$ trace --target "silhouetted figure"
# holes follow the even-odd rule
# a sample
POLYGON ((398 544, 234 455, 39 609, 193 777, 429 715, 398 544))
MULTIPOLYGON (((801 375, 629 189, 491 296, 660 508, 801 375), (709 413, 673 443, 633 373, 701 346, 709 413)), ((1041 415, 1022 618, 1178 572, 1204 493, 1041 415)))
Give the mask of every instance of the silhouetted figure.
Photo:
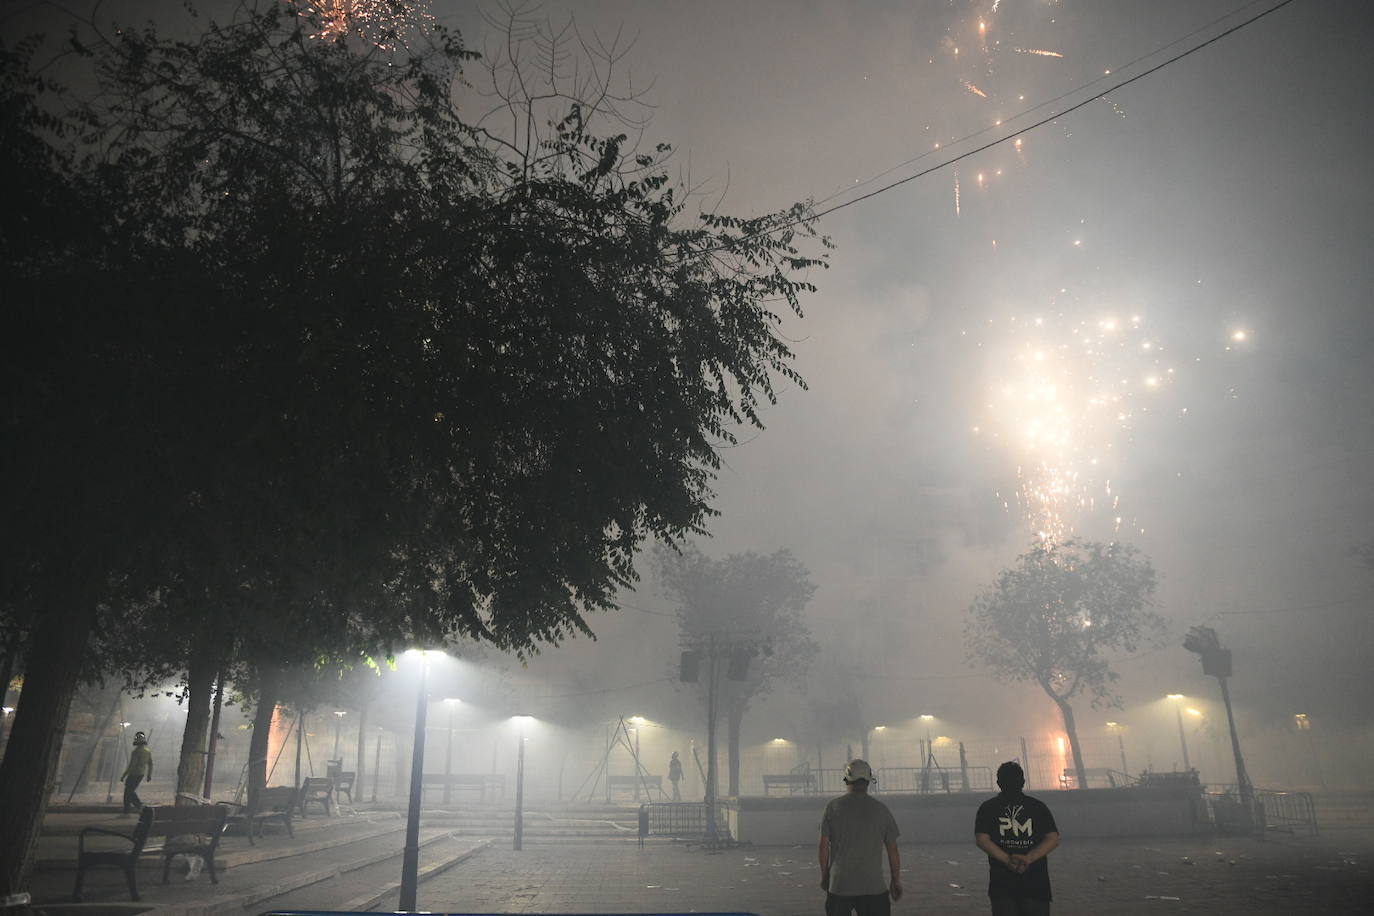
POLYGON ((151 778, 153 761, 151 752, 147 745, 147 737, 145 732, 139 731, 134 736, 133 745, 128 764, 121 778, 124 785, 123 798, 123 813, 127 815, 142 808, 143 804, 136 791, 141 782, 151 778))
POLYGON ((989 897, 993 916, 1049 916, 1052 895, 1046 856, 1059 845, 1059 835, 1053 815, 1043 802, 1024 794, 1025 776, 1022 767, 1016 761, 1008 761, 999 767, 996 778, 1000 794, 980 805, 975 818, 975 842, 989 857, 989 897))
POLYGON ((668 770, 668 777, 672 785, 673 801, 681 801, 680 787, 680 783, 683 777, 683 768, 677 751, 672 752, 668 770))
POLYGON ((869 785, 875 780, 868 762, 856 758, 846 768, 844 781, 848 788, 846 793, 828 802, 822 819, 818 849, 821 888, 826 892, 825 916, 889 916, 892 902, 899 900, 903 892, 900 880, 900 862, 897 845, 898 830, 894 817, 885 805, 868 794, 869 785), (885 850, 891 877, 890 882, 884 882, 882 863, 885 850))

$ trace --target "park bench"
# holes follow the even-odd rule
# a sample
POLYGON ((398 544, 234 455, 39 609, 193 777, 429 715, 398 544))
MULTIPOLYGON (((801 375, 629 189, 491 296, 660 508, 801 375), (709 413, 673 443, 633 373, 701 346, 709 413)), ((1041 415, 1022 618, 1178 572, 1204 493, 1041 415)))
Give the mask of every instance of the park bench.
POLYGON ((352 791, 356 778, 356 771, 342 771, 342 760, 333 760, 328 762, 327 771, 327 776, 333 780, 336 803, 341 795, 348 795, 349 804, 353 805, 352 791))
POLYGON ((86 869, 98 867, 115 867, 123 870, 132 901, 139 901, 136 877, 138 861, 150 839, 165 838, 159 854, 163 860, 163 884, 168 884, 171 859, 177 855, 192 855, 202 857, 213 884, 218 884, 214 855, 225 827, 228 810, 222 805, 198 805, 194 806, 145 806, 132 832, 124 833, 97 827, 84 828, 79 834, 77 868, 73 898, 77 902, 82 901, 82 887, 86 869), (87 837, 92 835, 104 835, 118 837, 128 842, 130 848, 115 850, 86 850, 87 837))
POLYGON ((435 789, 442 791, 447 786, 453 791, 478 791, 480 800, 485 801, 488 791, 498 794, 504 799, 504 775, 498 774, 426 774, 422 778, 422 793, 435 789))
POLYGON ((294 837, 294 830, 292 824, 292 814, 298 803, 297 796, 298 790, 288 785, 261 789, 254 803, 247 806, 239 806, 228 803, 220 803, 230 810, 228 821, 232 826, 242 824, 245 828, 251 845, 255 845, 254 836, 262 836, 262 827, 266 822, 276 820, 284 824, 289 836, 294 837))
POLYGON ((816 788, 816 779, 813 773, 788 773, 786 774, 766 774, 762 776, 765 796, 769 795, 772 787, 779 786, 787 789, 789 794, 794 794, 799 790, 809 794, 816 788))
POLYGON ((653 789, 662 794, 661 782, 663 776, 657 775, 639 774, 641 775, 606 775, 608 797, 614 792, 621 789, 636 792, 640 789, 653 789))
POLYGON ((327 816, 332 816, 332 811, 334 787, 333 780, 327 777, 307 777, 300 788, 298 794, 297 803, 302 818, 306 816, 306 805, 312 803, 320 804, 327 816))

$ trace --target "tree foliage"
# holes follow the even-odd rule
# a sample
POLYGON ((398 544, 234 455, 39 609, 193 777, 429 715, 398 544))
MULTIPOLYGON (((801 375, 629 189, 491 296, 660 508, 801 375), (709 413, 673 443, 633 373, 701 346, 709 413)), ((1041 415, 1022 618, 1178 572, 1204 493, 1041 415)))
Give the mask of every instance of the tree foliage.
POLYGON ((975 598, 964 634, 970 662, 990 667, 997 678, 1010 682, 1031 681, 1039 685, 1061 710, 1073 749, 1080 787, 1086 783, 1070 702, 1076 696, 1089 696, 1093 706, 1120 704, 1111 686, 1119 677, 1109 664, 1111 653, 1131 653, 1164 630, 1164 620, 1150 608, 1157 578, 1152 566, 1132 545, 1071 540, 1060 542, 1038 542, 975 598))
POLYGON ((63 715, 78 671, 169 664, 207 644, 242 661, 257 684, 279 683, 273 669, 463 635, 523 654, 591 628, 584 617, 636 579, 631 559, 646 537, 673 542, 704 528, 719 445, 772 398, 774 377, 796 379, 772 303, 800 312, 805 270, 825 263, 798 250, 810 230, 806 204, 751 219, 689 212, 688 194, 668 177, 666 145, 640 154, 580 98, 517 96, 516 106, 562 105, 533 147, 508 143, 461 104, 465 67, 475 56, 443 29, 399 57, 346 40, 315 41, 301 19, 276 4, 248 8, 182 42, 147 27, 72 38, 94 90, 77 97, 33 76, 27 54, 4 54, 4 174, 16 191, 0 225, 11 347, 6 373, 3 573, 5 626, 24 631, 31 670, 2 776, 18 827, 3 884, 12 889, 32 860, 32 831, 60 734, 32 755, 25 744, 63 715), (143 632, 145 659, 113 658, 115 646, 136 647, 143 632))

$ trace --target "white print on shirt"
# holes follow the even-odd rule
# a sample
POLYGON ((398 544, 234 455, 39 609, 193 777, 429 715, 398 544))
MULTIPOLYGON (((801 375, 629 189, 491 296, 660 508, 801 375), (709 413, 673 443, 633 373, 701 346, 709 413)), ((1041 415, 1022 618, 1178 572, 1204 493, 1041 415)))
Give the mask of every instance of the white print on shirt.
POLYGON ((1024 820, 1018 819, 1025 808, 1021 805, 1010 805, 1005 810, 1004 816, 999 817, 999 835, 1006 840, 1009 831, 1016 845, 1028 843, 1033 832, 1033 822, 1029 816, 1024 820), (1022 836, 1025 840, 1019 840, 1022 836))

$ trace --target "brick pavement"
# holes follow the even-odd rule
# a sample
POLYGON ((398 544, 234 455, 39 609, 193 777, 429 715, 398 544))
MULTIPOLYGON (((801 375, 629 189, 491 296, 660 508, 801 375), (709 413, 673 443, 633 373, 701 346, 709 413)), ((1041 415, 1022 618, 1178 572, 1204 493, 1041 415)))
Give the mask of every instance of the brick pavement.
MULTIPOLYGON (((529 847, 519 854, 498 843, 421 886, 419 904, 423 910, 463 913, 595 913, 745 911, 770 916, 821 912, 822 901, 812 847, 745 847, 712 854, 693 847, 636 847, 580 845, 529 847)), ((1269 839, 1149 838, 1074 842, 1070 836, 1050 860, 1058 914, 1205 914, 1353 913, 1374 911, 1374 830, 1347 830, 1307 839, 1269 839)), ((903 846, 905 896, 893 913, 986 914, 986 859, 970 843, 903 846)), ((396 908, 393 896, 373 908, 382 912, 396 908)))

